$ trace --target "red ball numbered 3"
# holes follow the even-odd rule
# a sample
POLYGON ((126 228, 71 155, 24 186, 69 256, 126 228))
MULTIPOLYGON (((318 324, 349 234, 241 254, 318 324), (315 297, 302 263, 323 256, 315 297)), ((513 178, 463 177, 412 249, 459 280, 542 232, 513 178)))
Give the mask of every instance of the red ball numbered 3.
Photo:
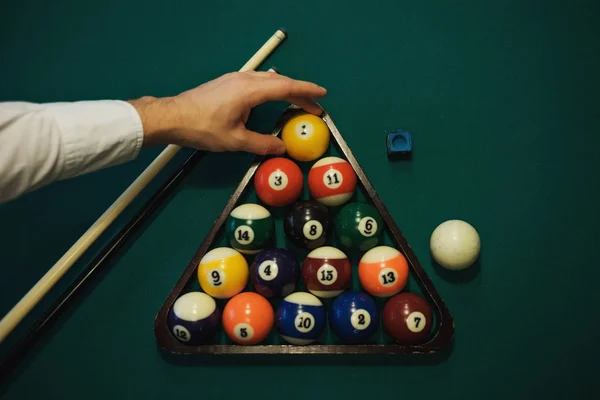
POLYGON ((308 175, 308 185, 312 196, 318 201, 327 206, 338 206, 344 204, 353 196, 357 183, 356 175, 352 167, 347 161, 337 157, 326 157, 316 162, 312 167, 308 175))
POLYGON ((254 182, 255 187, 258 197, 266 204, 272 206, 285 206, 290 204, 299 198, 303 187, 303 175, 299 167, 292 161, 286 158, 276 157, 263 162, 259 167, 255 175, 254 182))

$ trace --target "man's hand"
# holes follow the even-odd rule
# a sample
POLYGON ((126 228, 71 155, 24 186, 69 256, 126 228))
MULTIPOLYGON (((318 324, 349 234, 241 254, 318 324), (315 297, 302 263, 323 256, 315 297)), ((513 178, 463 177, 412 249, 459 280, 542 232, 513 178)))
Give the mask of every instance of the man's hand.
POLYGON ((245 125, 249 117, 252 108, 268 101, 288 101, 313 114, 320 115, 322 111, 312 99, 325 97, 326 93, 325 89, 313 83, 295 80, 270 72, 238 72, 228 74, 174 97, 164 98, 145 97, 130 102, 136 109, 141 118, 144 130, 144 146, 171 144, 216 152, 225 151, 245 151, 258 154, 284 154, 285 148, 282 141, 270 135, 262 134, 247 130, 245 125))

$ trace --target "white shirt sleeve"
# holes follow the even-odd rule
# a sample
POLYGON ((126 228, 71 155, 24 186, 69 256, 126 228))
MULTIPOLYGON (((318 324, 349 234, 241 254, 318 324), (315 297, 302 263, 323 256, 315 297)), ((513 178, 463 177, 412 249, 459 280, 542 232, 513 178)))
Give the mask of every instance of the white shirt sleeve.
POLYGON ((5 202, 55 181, 65 179, 129 161, 136 158, 143 144, 143 131, 141 119, 132 105, 126 102, 117 100, 103 100, 82 102, 37 104, 22 102, 12 102, 0 103, 0 203, 5 202))

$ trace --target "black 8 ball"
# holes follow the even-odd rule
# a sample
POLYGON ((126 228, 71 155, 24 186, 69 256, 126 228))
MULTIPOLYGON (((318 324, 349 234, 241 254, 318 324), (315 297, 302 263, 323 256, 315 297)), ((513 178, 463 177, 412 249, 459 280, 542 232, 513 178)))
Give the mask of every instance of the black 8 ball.
POLYGON ((324 245, 332 229, 332 220, 328 209, 325 205, 313 200, 305 200, 294 203, 288 210, 284 222, 284 231, 289 240, 294 244, 299 247, 311 250, 324 245))

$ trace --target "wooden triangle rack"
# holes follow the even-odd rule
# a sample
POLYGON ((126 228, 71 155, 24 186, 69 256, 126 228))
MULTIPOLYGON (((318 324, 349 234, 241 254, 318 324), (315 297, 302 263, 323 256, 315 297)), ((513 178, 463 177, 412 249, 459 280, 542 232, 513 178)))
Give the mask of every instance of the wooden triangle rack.
MULTIPOLYGON (((454 324, 450 312, 398 227, 357 161, 329 114, 325 110, 322 116, 330 130, 334 143, 352 166, 369 199, 382 216, 394 245, 404 254, 409 264, 410 272, 420 287, 423 295, 432 306, 435 316, 435 324, 430 340, 420 345, 401 345, 392 343, 351 345, 341 344, 314 344, 306 346, 297 346, 285 344, 271 344, 247 346, 232 344, 208 344, 192 346, 179 342, 170 332, 167 322, 168 312, 176 300, 183 295, 190 280, 194 278, 197 267, 201 259, 209 250, 221 231, 230 213, 237 205, 240 199, 251 185, 252 179, 258 167, 267 158, 263 156, 256 157, 240 183, 231 196, 224 208, 165 301, 155 319, 155 334, 159 347, 165 351, 176 354, 430 354, 439 352, 452 342, 454 331, 454 324)), ((271 135, 278 136, 287 121, 303 111, 293 105, 284 110, 271 135)))

